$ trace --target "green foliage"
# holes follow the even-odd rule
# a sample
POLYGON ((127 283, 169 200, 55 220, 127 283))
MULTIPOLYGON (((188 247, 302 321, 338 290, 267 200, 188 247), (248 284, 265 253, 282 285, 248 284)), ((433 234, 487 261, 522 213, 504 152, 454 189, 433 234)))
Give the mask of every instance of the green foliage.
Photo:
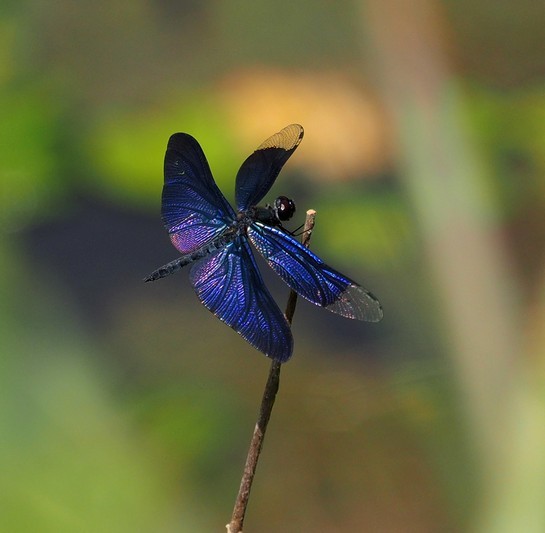
MULTIPOLYGON (((157 446, 161 448, 171 457, 178 461, 180 470, 191 470, 194 475, 200 468, 210 469, 210 463, 215 462, 214 457, 220 462, 226 450, 230 448, 229 442, 234 436, 232 430, 237 424, 240 407, 230 395, 229 387, 222 383, 212 385, 209 381, 201 383, 194 379, 186 382, 182 380, 170 386, 164 384, 159 388, 153 387, 144 392, 139 391, 138 397, 133 398, 130 403, 133 407, 135 419, 157 446), (225 435, 225 439, 217 440, 216 435, 225 435)), ((222 465, 217 463, 216 468, 220 471, 222 465)))
MULTIPOLYGON (((222 178, 232 180, 239 164, 227 126, 225 115, 213 95, 196 93, 180 95, 175 103, 164 103, 148 109, 134 109, 124 112, 117 110, 97 120, 86 141, 87 156, 94 168, 92 180, 88 185, 96 194, 105 195, 123 203, 132 202, 157 209, 163 180, 162 170, 164 155, 168 139, 175 132, 186 132, 194 136, 202 146, 217 181, 221 184, 222 178)), ((223 189, 229 192, 232 181, 223 189)))
POLYGON ((536 198, 543 197, 545 190, 545 118, 545 87, 539 86, 531 89, 509 92, 502 92, 473 88, 468 99, 471 115, 471 120, 474 124, 477 137, 492 173, 490 178, 499 194, 503 212, 509 214, 526 209, 528 202, 533 203, 536 198))
POLYGON ((370 268, 377 269, 399 261, 414 248, 416 230, 406 206, 399 195, 395 190, 374 192, 363 188, 355 191, 351 186, 342 186, 336 183, 334 189, 325 194, 321 194, 314 206, 317 210, 317 221, 315 239, 315 246, 325 243, 329 257, 335 257, 370 268))
POLYGON ((2 340, 0 363, 0 387, 2 398, 0 405, 0 498, 2 502, 0 530, 13 532, 134 531, 171 531, 178 519, 179 504, 174 505, 174 481, 159 457, 154 456, 138 428, 128 422, 112 392, 110 382, 98 369, 96 353, 90 344, 86 344, 64 301, 51 291, 47 295, 43 282, 36 284, 15 263, 5 246, 0 245, 0 263, 6 275, 0 281, 0 336, 2 340))
POLYGON ((56 152, 56 143, 58 136, 58 123, 60 112, 59 106, 55 104, 41 87, 18 86, 13 83, 0 90, 0 115, 2 119, 0 130, 0 157, 2 173, 1 204, 1 216, 3 226, 15 226, 45 211, 52 201, 63 189, 58 174, 59 167, 58 156, 56 152))

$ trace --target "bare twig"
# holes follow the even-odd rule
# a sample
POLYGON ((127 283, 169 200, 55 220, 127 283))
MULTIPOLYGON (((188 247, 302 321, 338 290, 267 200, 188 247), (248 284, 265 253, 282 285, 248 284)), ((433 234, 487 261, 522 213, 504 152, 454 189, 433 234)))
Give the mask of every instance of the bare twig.
MULTIPOLYGON (((242 528, 251 488, 264 439, 266 430, 274 404, 279 385, 281 363, 273 359, 270 369, 262 400, 258 419, 252 436, 238 494, 233 511, 231 522, 226 526, 228 533, 242 533, 242 528)), ((306 214, 306 218, 302 240, 304 246, 309 247, 311 236, 315 221, 316 211, 308 210, 306 214)), ((294 315, 297 299, 297 293, 291 289, 285 312, 287 320, 291 324, 294 315)))

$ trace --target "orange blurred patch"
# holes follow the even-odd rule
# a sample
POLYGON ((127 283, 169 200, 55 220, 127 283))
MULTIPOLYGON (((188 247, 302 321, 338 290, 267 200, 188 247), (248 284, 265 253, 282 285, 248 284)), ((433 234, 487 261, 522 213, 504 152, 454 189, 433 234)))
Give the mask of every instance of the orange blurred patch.
POLYGON ((305 171, 320 180, 349 180, 377 173, 389 166, 391 158, 387 120, 377 100, 345 75, 333 72, 328 73, 288 72, 264 69, 237 71, 222 81, 219 87, 219 97, 223 102, 242 150, 249 152, 255 149, 259 142, 290 123, 300 123, 305 129, 305 138, 290 166, 304 167, 305 171))

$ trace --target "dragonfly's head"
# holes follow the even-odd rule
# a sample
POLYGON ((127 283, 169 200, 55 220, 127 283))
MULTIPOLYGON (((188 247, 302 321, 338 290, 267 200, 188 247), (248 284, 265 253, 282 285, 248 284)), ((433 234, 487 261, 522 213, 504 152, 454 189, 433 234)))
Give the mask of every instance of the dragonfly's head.
POLYGON ((280 221, 286 221, 292 218, 296 210, 294 201, 284 196, 280 196, 274 201, 274 205, 273 207, 276 218, 280 221))

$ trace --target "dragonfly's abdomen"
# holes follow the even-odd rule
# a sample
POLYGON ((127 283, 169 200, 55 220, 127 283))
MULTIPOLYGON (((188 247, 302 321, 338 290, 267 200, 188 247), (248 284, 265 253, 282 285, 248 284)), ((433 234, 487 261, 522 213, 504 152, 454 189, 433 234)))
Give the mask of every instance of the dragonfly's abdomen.
POLYGON ((243 225, 239 223, 228 228, 225 232, 196 250, 190 253, 184 255, 176 259, 157 269, 144 279, 145 282, 155 281, 174 273, 187 265, 205 257, 218 250, 224 247, 235 239, 239 235, 243 225))

